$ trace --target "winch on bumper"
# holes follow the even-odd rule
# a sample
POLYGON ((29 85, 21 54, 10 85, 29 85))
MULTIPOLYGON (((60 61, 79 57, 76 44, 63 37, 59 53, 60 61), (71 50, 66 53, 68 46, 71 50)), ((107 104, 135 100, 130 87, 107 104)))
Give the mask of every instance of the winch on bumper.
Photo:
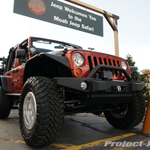
POLYGON ((54 78, 56 84, 62 87, 65 87, 65 89, 73 90, 75 92, 81 93, 82 95, 80 99, 84 104, 89 104, 87 105, 96 104, 94 103, 98 104, 117 103, 121 103, 128 102, 131 100, 133 93, 138 92, 143 90, 144 86, 141 82, 137 82, 133 81, 129 74, 123 68, 119 67, 110 66, 104 65, 99 65, 95 67, 86 78, 62 77, 58 77, 54 78), (111 70, 119 71, 123 73, 126 77, 128 80, 129 81, 115 80, 116 81, 111 80, 113 77, 111 70), (98 73, 98 70, 101 69, 110 70, 108 71, 102 71, 98 73), (96 76, 96 78, 92 78, 95 74, 96 76))

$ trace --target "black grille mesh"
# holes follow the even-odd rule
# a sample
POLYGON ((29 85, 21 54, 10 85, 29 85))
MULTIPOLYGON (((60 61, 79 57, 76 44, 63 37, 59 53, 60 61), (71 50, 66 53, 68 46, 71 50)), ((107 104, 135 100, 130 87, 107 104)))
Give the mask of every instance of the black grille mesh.
MULTIPOLYGON (((99 65, 104 65, 115 66, 120 67, 120 65, 119 60, 115 60, 110 58, 104 58, 93 56, 88 56, 88 60, 90 71, 96 66, 99 65)), ((120 77, 122 76, 120 75, 122 75, 120 71, 112 71, 113 75, 113 76, 120 77)), ((103 71, 101 70, 99 69, 99 71, 103 71)))

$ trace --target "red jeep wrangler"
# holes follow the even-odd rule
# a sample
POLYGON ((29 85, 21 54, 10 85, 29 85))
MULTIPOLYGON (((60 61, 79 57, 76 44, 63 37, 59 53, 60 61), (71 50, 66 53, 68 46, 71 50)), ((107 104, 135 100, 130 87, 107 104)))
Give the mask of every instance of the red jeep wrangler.
POLYGON ((131 73, 137 68, 133 67, 130 67, 126 61, 119 57, 94 51, 84 50, 79 46, 63 42, 33 37, 30 37, 18 45, 10 49, 9 55, 7 59, 1 58, 3 62, 2 64, 0 80, 0 118, 7 118, 13 105, 15 104, 19 104, 19 118, 21 133, 26 143, 30 146, 35 147, 49 144, 55 138, 60 134, 63 125, 64 115, 86 112, 98 115, 104 112, 106 118, 111 125, 119 129, 131 128, 137 125, 142 121, 145 111, 145 101, 141 92, 143 88, 141 83, 133 80, 131 77, 131 73))

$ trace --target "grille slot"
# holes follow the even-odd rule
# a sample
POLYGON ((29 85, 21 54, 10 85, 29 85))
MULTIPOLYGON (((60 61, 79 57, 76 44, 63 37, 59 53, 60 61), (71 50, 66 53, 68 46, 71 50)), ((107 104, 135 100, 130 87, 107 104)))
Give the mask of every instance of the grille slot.
MULTIPOLYGON (((107 65, 107 62, 105 57, 104 60, 104 64, 107 65)), ((107 69, 104 70, 109 71, 107 69)))
POLYGON ((112 60, 108 59, 110 67, 111 65, 112 67, 111 61, 112 60))
POLYGON ((102 64, 102 60, 100 56, 99 59, 99 63, 102 64))
POLYGON ((94 62, 95 66, 99 65, 97 63, 96 57, 94 57, 94 62))
MULTIPOLYGON (((120 61, 117 61, 118 67, 120 67, 119 62, 120 61)), ((121 72, 119 70, 119 74, 121 78, 121 72)))
MULTIPOLYGON (((96 66, 100 64, 102 65, 106 65, 120 67, 119 61, 117 59, 117 61, 113 59, 110 59, 113 57, 109 58, 104 58, 93 56, 95 57, 91 56, 88 56, 88 60, 90 71, 96 66)), ((114 78, 116 76, 117 77, 121 77, 122 75, 120 71, 112 71, 114 78)), ((98 72, 102 71, 104 70, 100 70, 99 68, 98 72)))
MULTIPOLYGON (((116 78, 118 74, 117 71, 113 71, 115 72, 115 73, 116 78)), ((115 60, 113 60, 113 65, 116 66, 115 60)))
POLYGON ((88 56, 88 60, 90 69, 90 72, 93 68, 92 65, 91 56, 88 56))
POLYGON ((107 65, 107 62, 105 57, 104 60, 105 65, 107 65))

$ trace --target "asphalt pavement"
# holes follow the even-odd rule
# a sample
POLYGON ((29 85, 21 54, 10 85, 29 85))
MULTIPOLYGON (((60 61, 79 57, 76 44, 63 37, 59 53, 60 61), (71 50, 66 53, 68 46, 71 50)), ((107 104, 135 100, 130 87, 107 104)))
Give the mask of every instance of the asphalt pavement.
MULTIPOLYGON (((63 129, 60 136, 48 146, 40 148, 36 148, 36 150, 83 150, 99 150, 99 149, 103 150, 107 150, 109 149, 114 150, 139 149, 150 149, 150 137, 142 134, 142 128, 143 124, 142 122, 137 126, 132 129, 125 130, 117 129, 111 126, 104 117, 95 116, 95 115, 88 113, 84 113, 82 114, 77 114, 73 116, 65 116, 63 129)), ((0 150, 31 150, 35 149, 28 146, 27 146, 22 137, 20 132, 18 111, 19 110, 16 109, 12 110, 10 116, 6 119, 4 120, 0 120, 0 150)))

